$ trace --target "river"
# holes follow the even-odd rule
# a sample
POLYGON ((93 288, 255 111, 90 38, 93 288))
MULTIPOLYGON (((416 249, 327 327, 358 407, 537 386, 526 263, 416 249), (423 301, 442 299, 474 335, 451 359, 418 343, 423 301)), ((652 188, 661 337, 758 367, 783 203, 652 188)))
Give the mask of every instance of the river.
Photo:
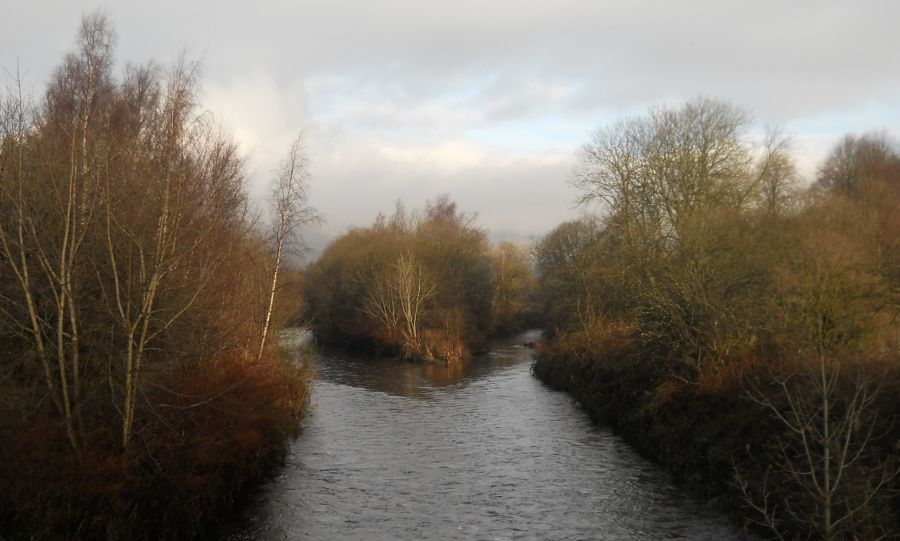
POLYGON ((603 540, 696 539, 725 540, 742 538, 723 515, 684 495, 665 472, 643 458, 607 428, 595 425, 568 395, 550 390, 530 374, 532 351, 520 344, 535 340, 539 334, 531 332, 494 345, 491 352, 455 368, 416 365, 396 361, 355 358, 346 354, 323 353, 316 362, 321 377, 314 385, 311 411, 281 473, 254 492, 238 519, 233 539, 357 539, 361 540, 484 539, 592 539, 603 540))

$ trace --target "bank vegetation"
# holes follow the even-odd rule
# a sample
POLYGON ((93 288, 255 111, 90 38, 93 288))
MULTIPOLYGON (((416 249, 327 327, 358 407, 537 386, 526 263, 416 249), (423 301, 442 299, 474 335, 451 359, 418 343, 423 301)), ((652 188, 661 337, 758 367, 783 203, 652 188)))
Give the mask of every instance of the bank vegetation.
POLYGON ((613 424, 643 451, 669 467, 678 477, 733 509, 742 509, 743 520, 760 531, 783 539, 879 539, 899 536, 898 461, 900 450, 900 154, 885 134, 847 136, 821 165, 812 186, 800 183, 788 139, 775 132, 757 142, 748 137, 749 116, 737 106, 700 98, 679 107, 658 108, 597 131, 592 142, 586 145, 574 180, 583 202, 597 214, 562 224, 536 244, 535 257, 548 329, 534 371, 553 386, 573 392, 595 417, 613 424))
POLYGON ((114 33, 103 15, 85 16, 74 50, 64 58, 39 99, 24 95, 21 82, 13 79, 0 108, 0 536, 7 538, 102 538, 131 539, 190 538, 214 524, 247 483, 259 478, 282 457, 303 413, 308 384, 305 370, 287 359, 267 337, 299 309, 297 296, 278 295, 298 274, 283 267, 278 254, 248 210, 243 163, 236 146, 197 102, 198 65, 182 58, 166 69, 154 63, 128 66, 119 77, 114 66, 114 33))

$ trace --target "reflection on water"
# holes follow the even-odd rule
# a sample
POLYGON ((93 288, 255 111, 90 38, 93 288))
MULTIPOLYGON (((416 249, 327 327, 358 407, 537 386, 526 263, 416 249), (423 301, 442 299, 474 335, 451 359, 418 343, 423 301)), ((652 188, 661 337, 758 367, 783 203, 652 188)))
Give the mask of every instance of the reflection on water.
POLYGON ((462 386, 481 379, 505 367, 531 362, 531 351, 524 344, 535 342, 540 336, 540 331, 535 330, 507 339, 495 342, 491 352, 462 362, 449 365, 407 363, 388 358, 377 359, 365 356, 356 356, 341 352, 324 352, 319 355, 317 367, 324 381, 410 398, 429 398, 437 391, 447 387, 462 386))
POLYGON ((495 345, 492 352, 455 367, 426 366, 328 353, 317 359, 321 378, 315 385, 312 411, 280 476, 263 486, 232 539, 738 539, 738 534, 723 517, 681 494, 664 473, 635 454, 619 437, 592 423, 567 395, 551 391, 530 375, 531 350, 520 345, 538 338, 535 331, 495 345))

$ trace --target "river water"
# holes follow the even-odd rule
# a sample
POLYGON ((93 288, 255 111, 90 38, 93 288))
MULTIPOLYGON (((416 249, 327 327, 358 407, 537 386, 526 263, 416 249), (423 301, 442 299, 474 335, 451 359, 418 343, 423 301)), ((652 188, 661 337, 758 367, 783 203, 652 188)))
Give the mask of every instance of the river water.
POLYGON ((495 345, 490 353, 455 368, 425 366, 392 361, 356 358, 340 354, 320 354, 316 364, 321 377, 314 385, 312 409, 280 475, 261 487, 243 512, 232 539, 357 539, 361 540, 428 539, 595 539, 602 540, 703 539, 715 540, 740 539, 739 534, 722 515, 683 494, 663 471, 642 458, 607 428, 595 425, 568 395, 550 390, 529 373, 533 352, 520 344, 535 340, 539 334, 532 332, 495 345))

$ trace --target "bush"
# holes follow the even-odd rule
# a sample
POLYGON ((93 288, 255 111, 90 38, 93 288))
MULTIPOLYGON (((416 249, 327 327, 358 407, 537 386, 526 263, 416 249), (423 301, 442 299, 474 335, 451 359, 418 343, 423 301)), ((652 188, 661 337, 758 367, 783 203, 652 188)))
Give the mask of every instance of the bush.
POLYGON ((47 413, 5 430, 0 443, 0 483, 5 487, 0 496, 2 530, 11 538, 69 538, 190 539, 217 526, 224 511, 233 505, 241 490, 249 483, 257 482, 282 460, 303 414, 309 387, 310 372, 272 350, 260 363, 229 356, 148 381, 147 400, 155 405, 152 418, 142 425, 138 445, 126 456, 117 445, 116 422, 106 425, 107 437, 96 436, 79 457, 70 454, 58 420, 47 413))
POLYGON ((423 214, 408 214, 401 205, 390 218, 380 216, 370 228, 352 230, 334 241, 309 269, 307 293, 308 314, 318 338, 323 342, 393 353, 407 359, 444 363, 456 363, 484 347, 491 336, 516 330, 525 320, 522 315, 532 310, 533 275, 524 252, 508 243, 492 250, 488 244, 485 231, 474 225, 474 217, 458 211, 455 204, 444 196, 427 206, 423 214))

